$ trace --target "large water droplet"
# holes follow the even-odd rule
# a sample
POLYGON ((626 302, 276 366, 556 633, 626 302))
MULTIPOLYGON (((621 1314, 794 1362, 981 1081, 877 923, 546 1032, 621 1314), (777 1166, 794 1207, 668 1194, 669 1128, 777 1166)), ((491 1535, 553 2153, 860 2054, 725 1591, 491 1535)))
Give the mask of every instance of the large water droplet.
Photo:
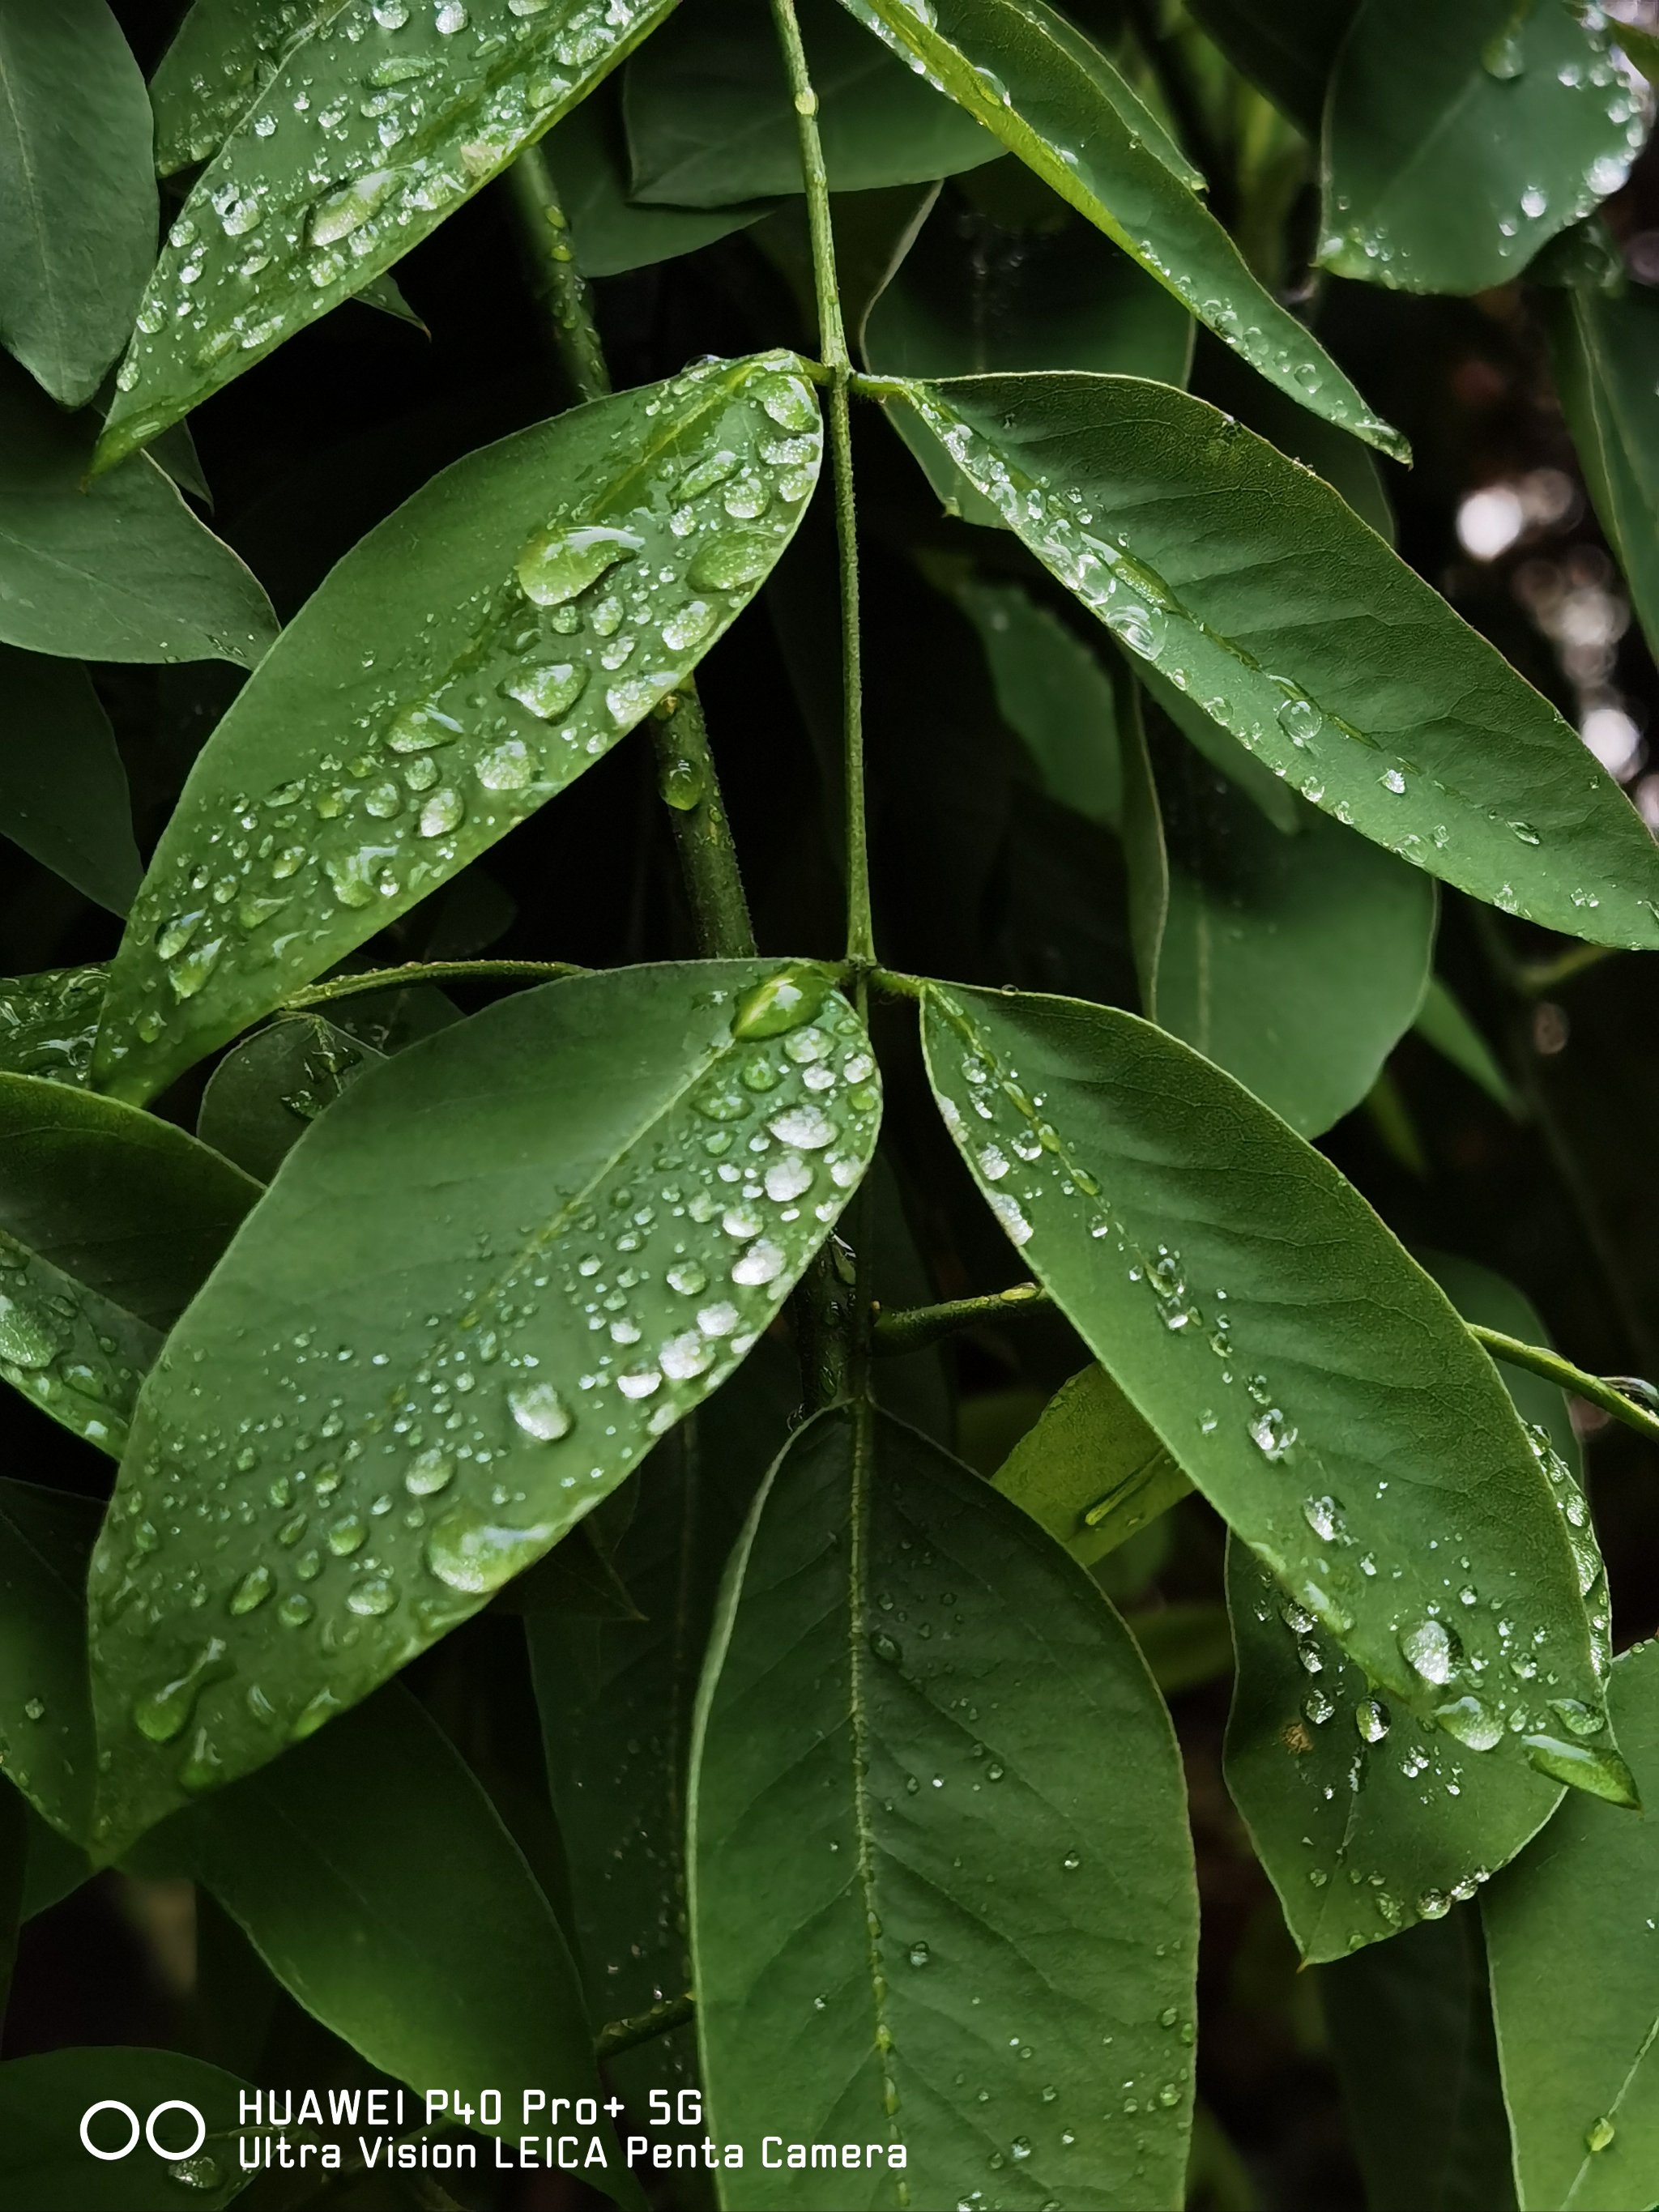
POLYGON ((453 1590, 470 1595, 485 1595, 497 1589, 542 1555, 557 1532, 557 1524, 551 1521, 526 1528, 501 1524, 477 1508, 459 1507, 445 1515, 428 1534, 425 1548, 426 1564, 435 1577, 453 1590))
POLYGON ((576 597, 618 562, 641 550, 644 541, 632 532, 605 526, 551 528, 532 539, 517 561, 516 574, 525 592, 536 605, 556 607, 576 597))
POLYGON ((544 1381, 520 1385, 508 1390, 507 1401, 516 1425, 528 1437, 541 1443, 558 1441, 569 1433, 574 1425, 574 1415, 553 1384, 544 1381))

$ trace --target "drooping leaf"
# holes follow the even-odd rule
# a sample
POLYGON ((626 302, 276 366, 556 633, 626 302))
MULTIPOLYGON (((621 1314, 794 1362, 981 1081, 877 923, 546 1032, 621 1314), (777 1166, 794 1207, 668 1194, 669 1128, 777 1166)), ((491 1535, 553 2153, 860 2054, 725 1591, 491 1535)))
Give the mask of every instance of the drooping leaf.
MULTIPOLYGON (((152 2212, 161 2205, 186 2201, 204 2212, 219 2212, 255 2178, 239 2161, 239 2144, 263 2131, 240 2127, 241 2097, 251 2092, 246 2081, 198 2058, 171 2050, 100 2045, 61 2049, 0 2063, 0 2138, 5 2145, 4 2203, 17 2212, 152 2212), (197 2155, 186 2161, 155 2155, 141 2131, 157 2107, 174 2100, 195 2108, 206 2130, 197 2155), (117 2099, 137 2115, 140 2133, 126 2157, 120 2154, 133 2130, 125 2112, 107 2110, 88 2121, 89 2136, 107 2156, 94 2160, 83 2149, 80 2130, 90 2106, 117 2099)), ((190 2111, 175 2110, 155 2119, 155 2134, 164 2150, 191 2145, 198 2131, 190 2111)))
POLYGON ((87 487, 91 442, 86 418, 64 416, 20 369, 0 363, 0 641, 46 654, 90 660, 171 662, 222 658, 251 667, 276 635, 276 619, 262 588, 237 556, 191 513, 164 472, 145 456, 87 487))
POLYGON ((1163 1031, 1116 1009, 928 983, 922 991, 927 1067, 948 1126, 1005 1231, 1175 1458, 1275 1576, 1286 1595, 1389 1697, 1498 1767, 1541 1760, 1551 1775, 1620 1792, 1628 1783, 1601 1731, 1598 1680, 1565 1509, 1491 1366, 1446 1300, 1336 1170, 1230 1078, 1163 1031), (1562 1755, 1562 1700, 1586 1730, 1583 1757, 1562 1755))
POLYGON ((310 1123, 330 1107, 368 1066, 384 1056, 370 1045, 316 1014, 301 1014, 278 1020, 236 1047, 216 1066, 204 1095, 197 1127, 199 1137, 251 1175, 267 1182, 310 1123))
MULTIPOLYGON (((623 106, 631 156, 633 197, 642 204, 705 210, 793 194, 802 190, 798 125, 767 0, 725 0, 716 10, 694 9, 672 21, 629 63, 623 81, 623 106)), ((997 157, 998 141, 953 104, 860 33, 832 0, 802 0, 799 9, 818 103, 817 118, 830 186, 838 192, 939 179, 997 157)))
POLYGON ((1659 858, 1646 825, 1559 715, 1322 483, 1249 432, 1188 394, 1128 379, 1074 375, 970 378, 911 386, 906 397, 953 460, 1034 552, 1115 634, 1308 799, 1417 866, 1502 908, 1592 941, 1644 947, 1659 945, 1659 858))
POLYGON ((283 50, 338 12, 343 0, 193 0, 150 80, 149 96, 154 112, 156 169, 164 177, 210 158, 275 73, 283 50))
POLYGON ((1587 283, 1543 293, 1557 387, 1596 514, 1615 551, 1650 648, 1659 635, 1659 398, 1651 366, 1659 334, 1659 301, 1645 288, 1630 283, 1611 291, 1587 283))
POLYGON ((1103 1368, 1093 1364, 1066 1382, 996 1472, 993 1486, 1018 1504, 1086 1567, 1109 1555, 1192 1490, 1191 1482, 1103 1368))
POLYGON ((1103 1596, 1040 1528, 939 1449, 867 1407, 823 1413, 794 1439, 773 1468, 733 1557, 699 1701, 690 1813, 692 1936, 710 2132, 719 2140, 789 2139, 881 2145, 869 2172, 743 2170, 721 2176, 727 2206, 826 2208, 970 2201, 975 2189, 1029 2204, 1174 2206, 1181 2201, 1191 2100, 1190 2032, 1196 1917, 1179 1768, 1167 1717, 1127 1633, 1103 1596), (1109 2036, 1112 2096, 1101 2094, 1102 2045, 1109 2036), (883 2153, 903 2148, 902 2176, 883 2153))
POLYGON ((202 1282, 258 1193, 251 1178, 167 1121, 62 1084, 0 1073, 0 1377, 76 1434, 118 1456, 140 1382, 158 1352, 162 1336, 202 1282))
POLYGON ((1518 8, 1513 0, 1463 0, 1449 9, 1436 0, 1366 0, 1342 49, 1326 113, 1321 264, 1340 275, 1416 291, 1474 292, 1514 277, 1547 241, 1620 187, 1646 131, 1636 101, 1609 58, 1607 28, 1600 12, 1553 0, 1518 8))
POLYGON ((15 1790, 0 1790, 0 2006, 8 2001, 16 1959, 28 1855, 29 1815, 26 1802, 15 1790))
MULTIPOLYGON (((1550 1826, 1547 1844, 1530 1852, 1482 1899, 1504 2089, 1513 2129, 1519 2203, 1525 2212, 1634 2212, 1650 2204, 1659 2160, 1659 2002, 1655 1996, 1653 1905, 1659 1833, 1651 1821, 1620 1821, 1600 1806, 1570 1799, 1550 1826)), ((1609 1685, 1609 1705, 1638 1784, 1659 1790, 1659 1647, 1645 1642, 1615 1660, 1609 1685)))
POLYGON ((1436 897, 1433 883, 1309 808, 1298 836, 1284 836, 1234 785, 1183 743, 1158 744, 1154 730, 1153 761, 1170 870, 1169 897, 1150 1011, 1161 1025, 1218 1064, 1305 1136, 1318 1135, 1361 1102, 1418 1010, 1427 978, 1435 932, 1436 897))
POLYGON ((76 1840, 87 1835, 93 1795, 94 1749, 86 1658, 86 1573, 101 1512, 96 1501, 9 1480, 0 1480, 0 1767, 56 1832, 76 1840))
POLYGON ((1468 1907, 1322 1970, 1318 1978, 1322 2010, 1370 2205, 1423 2207, 1423 2212, 1515 2212, 1510 2130, 1498 2074, 1485 1954, 1478 1915, 1468 1907))
POLYGON ((1413 1022, 1415 1031, 1514 1118, 1522 1118, 1525 1108, 1494 1051, 1441 976, 1431 975, 1413 1022))
POLYGON ((569 224, 569 242, 577 267, 588 278, 617 274, 685 254, 755 223, 771 210, 770 201, 704 210, 644 204, 631 198, 628 149, 619 104, 607 84, 588 97, 546 137, 542 145, 569 224))
POLYGON ((77 408, 89 400, 129 333, 155 252, 157 217, 149 103, 137 65, 106 0, 53 0, 52 6, 9 6, 0 12, 0 202, 8 212, 0 231, 0 340, 62 405, 77 408))
POLYGON ((842 0, 856 17, 925 70, 1048 183, 1264 375, 1299 401, 1384 450, 1404 453, 1399 435, 1380 420, 1310 333, 1262 289, 1193 188, 1201 181, 1107 58, 1041 0, 929 0, 924 13, 903 0, 842 0))
POLYGON ((749 961, 622 969, 520 994, 372 1068, 307 1132, 173 1335, 145 1389, 94 1569, 94 1674, 101 1742, 110 1753, 100 1834, 111 1848, 200 1790, 251 1770, 362 1697, 544 1553, 630 1472, 653 1441, 727 1376, 774 1316, 861 1176, 874 1142, 880 1094, 861 1025, 816 969, 749 961), (223 1522, 206 1506, 222 1488, 236 1510, 223 1522))
POLYGON ((676 687, 749 601, 787 544, 816 482, 822 437, 816 399, 790 356, 700 366, 678 379, 583 406, 467 457, 441 474, 351 550, 307 603, 200 753, 141 889, 112 970, 94 1070, 101 1086, 141 1101, 445 882, 590 766, 676 687), (216 878, 206 893, 193 887, 205 861, 216 878))
POLYGON ((554 0, 526 14, 507 0, 416 6, 404 0, 344 0, 284 45, 276 70, 242 112, 171 227, 142 302, 94 465, 106 469, 387 269, 567 112, 668 14, 675 0, 554 0))
POLYGON ((1328 80, 1361 0, 1187 0, 1188 10, 1239 70, 1254 81, 1312 139, 1318 140, 1328 80))
POLYGON ((133 831, 126 775, 111 728, 82 665, 0 647, 0 680, 9 712, 9 726, 0 753, 0 832, 95 902, 120 915, 127 911, 143 872, 133 831))
POLYGON ((0 1070, 77 1085, 84 1084, 89 1067, 108 969, 102 963, 0 981, 0 1070))
POLYGON ((974 580, 960 587, 955 596, 975 624, 988 663, 1000 714, 1024 743, 1048 794, 1086 817, 1109 825, 1118 821, 1121 802, 1118 737, 1111 681, 1099 661, 1055 616, 1019 586, 974 580))

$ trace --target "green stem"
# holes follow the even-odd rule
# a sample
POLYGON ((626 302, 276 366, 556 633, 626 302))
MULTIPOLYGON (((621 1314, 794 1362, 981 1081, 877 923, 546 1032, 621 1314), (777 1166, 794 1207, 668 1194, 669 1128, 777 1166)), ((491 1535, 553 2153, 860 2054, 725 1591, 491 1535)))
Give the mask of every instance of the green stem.
POLYGON ((872 1328, 872 1348, 878 1356, 889 1356, 921 1351, 959 1331, 987 1322, 1005 1319, 1012 1313, 1051 1308, 1053 1303, 1048 1291, 1036 1283, 1024 1283, 995 1294, 956 1300, 933 1306, 877 1314, 872 1328))
POLYGON ((1493 1358, 1534 1374, 1576 1395, 1651 1441, 1659 1442, 1659 1415, 1636 1402, 1615 1381, 1590 1375, 1547 1348, 1534 1346, 1486 1328, 1468 1323, 1469 1332, 1493 1358))
POLYGON ((584 278, 575 261, 568 225, 542 144, 525 148, 506 173, 505 185, 514 204, 529 268, 532 286, 548 314, 561 365, 579 400, 585 402, 610 394, 612 386, 584 278))
POLYGON ((602 2062, 659 2037, 690 2021, 695 2015, 695 1997, 689 1993, 682 1996, 662 2001, 642 2014, 609 2023, 599 2030, 595 2041, 596 2057, 602 2062))
POLYGON ((283 1004, 283 1012, 299 1011, 338 1000, 395 989, 458 981, 499 980, 543 981, 584 975, 592 971, 570 963, 515 959, 404 963, 399 966, 339 975, 296 990, 283 1004))
POLYGON ((793 0, 770 0, 796 115, 808 215, 823 362, 829 372, 828 417, 834 477, 842 611, 842 664, 848 890, 848 957, 866 963, 874 958, 869 866, 862 713, 860 594, 849 392, 852 377, 839 297, 829 184, 817 122, 818 99, 812 87, 793 0))
POLYGON ((1517 990, 1532 996, 1544 995, 1616 956, 1623 948, 1589 944, 1577 944, 1551 960, 1517 965, 1514 971, 1513 981, 1517 990))

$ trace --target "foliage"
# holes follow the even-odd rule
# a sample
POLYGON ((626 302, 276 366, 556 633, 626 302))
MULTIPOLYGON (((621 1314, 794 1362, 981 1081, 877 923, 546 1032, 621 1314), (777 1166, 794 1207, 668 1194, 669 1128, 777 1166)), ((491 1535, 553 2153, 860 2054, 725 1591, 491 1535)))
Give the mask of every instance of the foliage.
POLYGON ((1654 1328, 1656 1211, 1634 1154, 1659 1086, 1643 952, 1659 949, 1659 775, 1638 781, 1659 608, 1659 411, 1644 0, 0 0, 0 680, 14 713, 0 810, 16 881, 0 921, 0 1954, 14 1982, 0 2075, 0 2203, 502 2204, 568 2140, 567 2203, 1099 2209, 1357 2202, 1643 2209, 1659 2196, 1650 1802, 1659 1785, 1644 1463, 1659 1434, 1654 1328), (96 2105, 202 2117, 198 2145, 81 2132, 96 2105), (41 2005, 64 1942, 98 1942, 93 2004, 41 2005))

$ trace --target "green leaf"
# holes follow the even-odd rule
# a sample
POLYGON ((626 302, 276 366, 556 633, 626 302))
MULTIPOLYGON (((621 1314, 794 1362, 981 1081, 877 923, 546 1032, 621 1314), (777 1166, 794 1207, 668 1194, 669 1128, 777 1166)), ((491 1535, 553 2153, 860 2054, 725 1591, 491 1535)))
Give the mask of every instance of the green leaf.
POLYGON ((92 899, 119 915, 126 913, 143 871, 134 839, 127 778, 109 723, 83 666, 0 647, 0 679, 11 717, 6 748, 0 755, 0 832, 92 899))
POLYGON ((256 1178, 268 1182, 306 1128, 329 1108, 365 1069, 385 1055, 319 1015, 302 1014, 278 1020, 238 1045, 217 1065, 204 1094, 197 1129, 200 1138, 256 1178))
POLYGON ((796 1437, 769 1474, 729 1570, 699 1701, 691 1809, 691 1927, 710 2132, 717 2141, 799 2140, 878 2145, 874 2173, 744 2168, 721 2177, 727 2207, 799 2208, 968 2201, 975 2189, 1025 2204, 1173 2206, 1181 2201, 1189 2120, 1196 1908, 1179 1765, 1166 1713, 1123 1626, 1096 1588, 1033 1523, 951 1457, 872 1407, 823 1413, 796 1437), (1100 2049, 1110 2037, 1112 2095, 1103 2112, 1100 2049))
POLYGON ((1513 2212, 1516 2204, 1509 2125, 1499 2080, 1485 1955, 1478 1915, 1466 1909, 1321 1971, 1320 1996, 1353 2142, 1371 2205, 1432 2207, 1436 2212, 1513 2212))
POLYGON ((86 1574, 101 1513, 97 1501, 9 1480, 0 1480, 0 1767, 55 1831, 75 1840, 86 1837, 93 1796, 94 1750, 86 1659, 86 1574))
POLYGON ((86 1082, 107 975, 106 964, 96 963, 0 981, 0 1070, 78 1085, 86 1082))
POLYGON ((792 355, 701 366, 679 378, 580 407, 454 463, 355 546, 308 601, 199 755, 137 898, 113 969, 94 1070, 101 1086, 141 1101, 417 902, 580 775, 671 693, 747 604, 788 541, 816 481, 822 436, 817 401, 792 355), (205 863, 216 878, 206 893, 194 884, 205 863))
POLYGON ((1659 856, 1644 822, 1558 714, 1325 484, 1199 399, 1133 379, 1058 375, 965 379, 911 386, 905 396, 970 482, 1000 509, 1006 522, 1131 653, 1148 661, 1302 795, 1391 851, 1501 908, 1595 942, 1659 946, 1659 856))
POLYGON ((1032 1516, 1085 1567, 1105 1557, 1191 1492, 1191 1482, 1103 1368, 1093 1364, 1066 1382, 996 1472, 993 1486, 1032 1516))
POLYGON ((118 23, 104 0, 54 0, 52 6, 7 7, 0 15, 0 198, 9 213, 0 236, 0 340, 62 405, 77 408, 88 401, 128 336, 154 253, 158 209, 151 155, 151 118, 143 78, 118 23))
POLYGON ((1170 1036, 1128 1014, 1079 1001, 924 985, 924 1048, 940 1110, 1003 1229, 1164 1445, 1304 1611, 1389 1697, 1500 1770, 1554 1756, 1559 1699, 1595 1730, 1601 1694, 1565 1508, 1491 1365, 1437 1289, 1335 1170, 1229 1077, 1170 1036), (1518 1676, 1510 1660, 1543 1663, 1554 1680, 1518 1676))
POLYGON ((686 254, 755 223, 771 210, 771 201, 704 210, 644 204, 632 198, 628 149, 620 109, 607 85, 595 92, 550 132, 542 144, 569 224, 569 241, 577 268, 589 278, 621 273, 686 254))
POLYGON ((207 1147, 155 1117, 64 1085, 0 1073, 0 1377, 73 1432, 118 1456, 140 1382, 160 1349, 162 1336, 200 1285, 258 1194, 258 1185, 207 1147))
POLYGON ((191 513, 162 470, 144 456, 88 487, 92 442, 87 417, 65 417, 17 368, 0 364, 0 641, 46 654, 94 660, 166 663, 216 658, 252 666, 275 636, 276 623, 264 592, 239 558, 191 513))
POLYGON ((179 1817, 145 1842, 138 1863, 184 1871, 205 1886, 238 1921, 271 1972, 304 2008, 381 2071, 422 2093, 441 2087, 477 2108, 481 2089, 503 2089, 498 2133, 522 2134, 521 2088, 531 2084, 570 2098, 599 2094, 590 2027, 573 1960, 552 1911, 482 1787, 434 1720, 402 1686, 395 1684, 274 1765, 179 1817), (443 1910, 434 1911, 434 1884, 441 1881, 443 1910))
POLYGON ((1438 0, 1365 0, 1342 51, 1327 107, 1321 264, 1340 275, 1414 291, 1475 292, 1514 277, 1546 242, 1621 186, 1646 131, 1635 100, 1609 58, 1607 32, 1599 11, 1572 7, 1567 0, 1466 0, 1449 9, 1438 0))
POLYGON ((1055 615, 1018 585, 973 580, 960 586, 954 596, 976 628, 988 664, 999 712, 1026 746, 1047 795, 1092 821, 1115 825, 1122 805, 1115 704, 1110 679, 1099 660, 1055 615))
MULTIPOLYGON (((198 2058, 169 2050, 101 2045, 63 2049, 0 2063, 0 2139, 4 2140, 6 2202, 28 2212, 149 2212, 184 2202, 209 2212, 232 2202, 254 2177, 239 2165, 240 2098, 249 2088, 244 2081, 198 2058), (107 2161, 89 2157, 82 2143, 80 2127, 89 2107, 109 2099, 123 2101, 138 2116, 140 2129, 162 2103, 177 2100, 196 2108, 207 2129, 203 2145, 181 2178, 179 2161, 155 2155, 141 2135, 130 2156, 119 2155, 132 2130, 125 2113, 107 2111, 89 2122, 90 2138, 109 2154, 107 2161)), ((188 2146, 197 2131, 189 2111, 162 2112, 155 2126, 162 2148, 188 2146)))
POLYGON ((30 1816, 25 1802, 14 1790, 0 1790, 0 2006, 9 2000, 16 1960, 18 1935, 21 1919, 30 1834, 30 1816))
POLYGON ((1516 1120, 1524 1118, 1525 1107, 1494 1051, 1441 977, 1431 975, 1413 1024, 1418 1034, 1516 1120))
POLYGON ((1328 81, 1360 0, 1185 0, 1188 11, 1241 72, 1253 80, 1311 139, 1318 140, 1328 81))
MULTIPOLYGON (((25 1918, 32 1917, 71 1893, 89 1878, 94 1869, 88 1854, 47 1823, 31 1805, 26 1810, 28 1839, 22 1907, 25 1918)), ((87 1712, 86 1744, 91 1746, 89 1698, 82 1683, 82 1702, 87 1712)), ((95 1528, 95 1518, 88 1525, 86 1550, 89 1551, 95 1528)), ((76 1640, 84 1645, 84 1617, 77 1624, 76 1640)))
POLYGON ((1160 1024, 1219 1065, 1305 1136, 1319 1135, 1362 1101, 1419 1006, 1429 970, 1437 919, 1434 884, 1310 808, 1305 809, 1300 835, 1285 837, 1236 786, 1181 741, 1158 744, 1155 730, 1153 758, 1170 870, 1169 899, 1149 1011, 1160 1024))
POLYGON ((1659 80, 1659 33, 1624 21, 1617 21, 1609 27, 1614 42, 1650 85, 1659 80))
POLYGON ((94 1674, 101 1742, 110 1754, 100 1834, 113 1849, 185 1798, 255 1767, 362 1697, 541 1555, 629 1474, 654 1440, 729 1375, 777 1311, 863 1174, 874 1143, 880 1093, 858 1018, 813 969, 736 962, 624 969, 526 991, 372 1067, 307 1133, 173 1337, 145 1389, 94 1573, 94 1674), (204 1508, 222 1490, 238 1502, 228 1522, 204 1508))
POLYGON ((842 0, 854 15, 924 70, 1056 191, 1270 380, 1303 404, 1385 450, 1404 455, 1403 441, 1368 409, 1359 393, 1307 330, 1255 281, 1228 235, 1193 191, 1200 180, 1123 78, 1096 48, 1040 0, 929 0, 923 13, 903 0, 842 0))
MULTIPOLYGON (((628 66, 623 91, 635 198, 638 202, 705 210, 796 193, 802 190, 799 127, 767 0, 726 0, 716 9, 694 9, 667 26, 628 66)), ((810 55, 821 141, 832 191, 859 191, 939 179, 996 158, 998 142, 951 102, 861 34, 831 0, 800 0, 799 10, 810 55)))
POLYGON ((149 93, 155 119, 155 167, 163 177, 210 158, 256 96, 265 89, 285 50, 338 13, 343 0, 194 0, 152 76, 149 93))
MULTIPOLYGON (((1483 1899, 1498 2051, 1515 2143, 1519 2203, 1525 2212, 1555 2207, 1577 2212, 1641 2212, 1652 2203, 1659 2154, 1659 2064, 1652 2056, 1659 2020, 1651 1964, 1653 1893, 1659 1866, 1659 1832, 1651 1821, 1621 1821, 1602 1807, 1574 1798, 1562 1807, 1550 1827, 1548 1846, 1528 1853, 1483 1899)), ((1659 1648, 1647 1642, 1620 1656, 1612 1668, 1608 1702, 1638 1783, 1659 1791, 1659 1648)))
POLYGON ((347 0, 283 47, 279 66, 242 113, 172 224, 141 305, 94 465, 109 467, 391 266, 571 108, 667 15, 675 0, 617 0, 597 12, 591 0, 555 0, 526 15, 504 0, 428 7, 347 0))
POLYGON ((1651 650, 1659 637, 1659 405, 1652 366, 1659 340, 1659 299, 1644 287, 1627 283, 1613 291, 1584 283, 1541 294, 1550 338, 1556 385, 1597 516, 1616 554, 1651 650))

